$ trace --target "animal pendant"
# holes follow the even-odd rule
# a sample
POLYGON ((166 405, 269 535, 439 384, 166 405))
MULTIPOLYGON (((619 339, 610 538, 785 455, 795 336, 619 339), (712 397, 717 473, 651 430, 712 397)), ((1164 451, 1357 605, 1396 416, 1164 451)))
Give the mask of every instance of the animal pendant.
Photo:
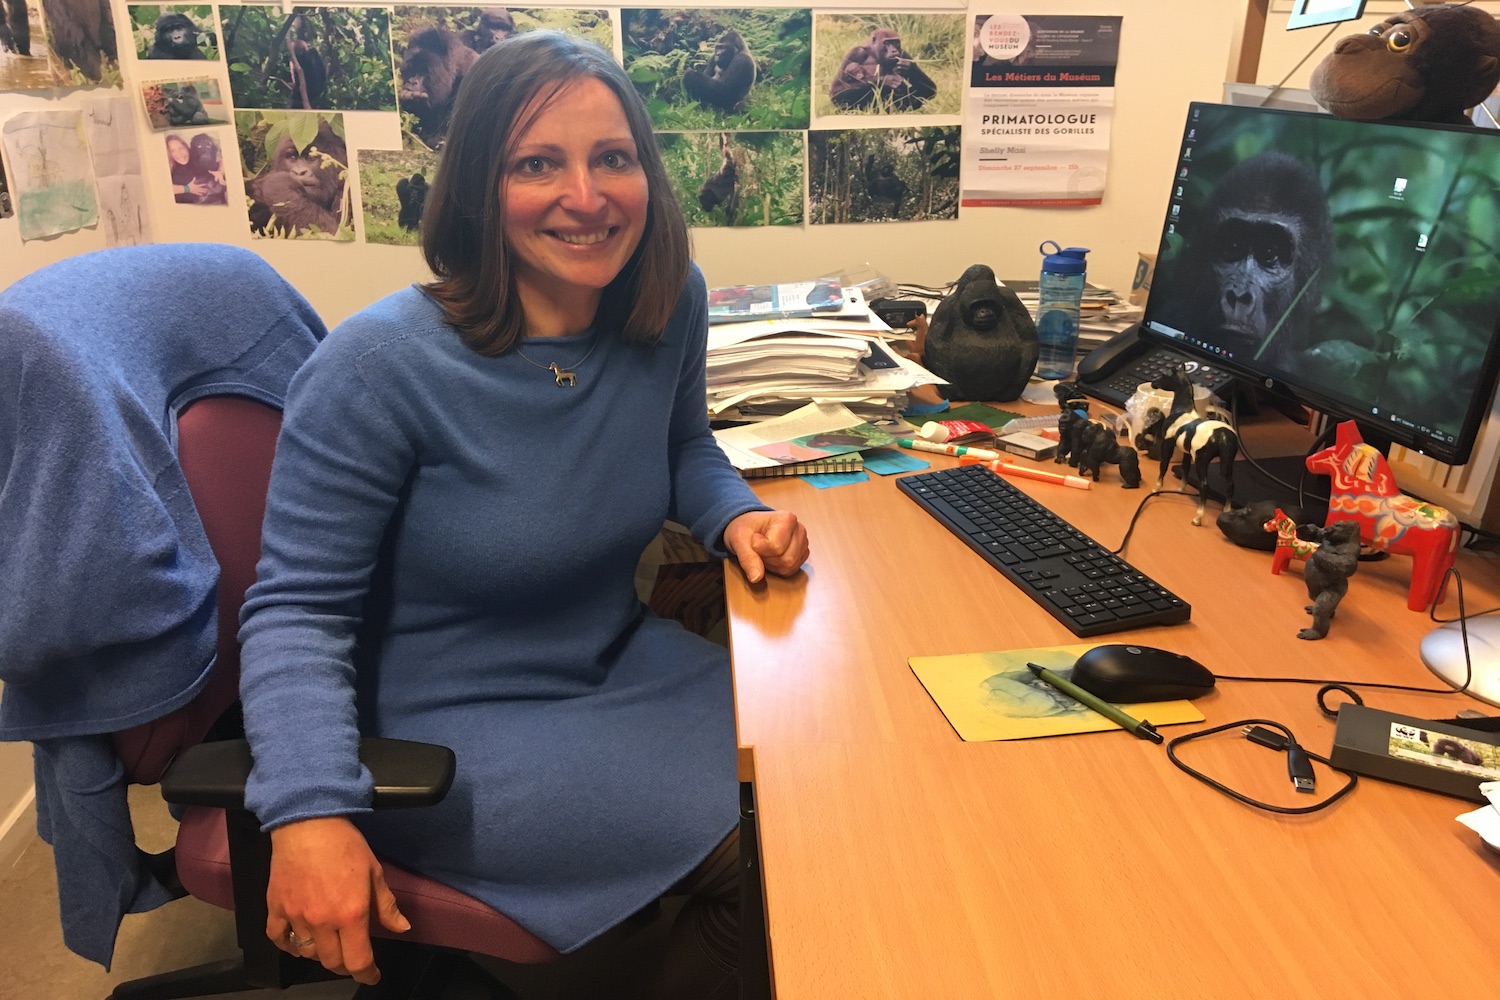
POLYGON ((549 365, 550 370, 554 373, 557 385, 564 387, 571 387, 576 385, 576 375, 574 372, 561 368, 556 362, 549 365))

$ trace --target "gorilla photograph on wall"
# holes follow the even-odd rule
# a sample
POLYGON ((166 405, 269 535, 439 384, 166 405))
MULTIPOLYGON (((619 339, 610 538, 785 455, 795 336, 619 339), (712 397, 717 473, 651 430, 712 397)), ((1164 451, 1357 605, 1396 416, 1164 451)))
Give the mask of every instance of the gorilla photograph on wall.
POLYGON ((811 59, 811 10, 809 9, 643 9, 622 11, 623 64, 646 102, 656 129, 669 131, 806 129, 810 119, 811 59))
POLYGON ((228 112, 222 98, 218 81, 210 77, 185 80, 147 83, 142 85, 142 98, 149 123, 154 131, 188 127, 225 124, 229 121, 228 112))
POLYGON ((0 0, 0 90, 18 90, 101 85, 120 89, 123 80, 119 64, 118 45, 110 0, 0 0))
POLYGON ((1467 393, 1454 390, 1478 378, 1495 319, 1490 278, 1494 262, 1493 220, 1500 218, 1500 152, 1495 143, 1469 143, 1469 132, 1410 128, 1379 138, 1373 132, 1396 127, 1291 114, 1235 116, 1236 109, 1205 105, 1172 188, 1168 221, 1152 282, 1147 320, 1222 353, 1228 361, 1275 374, 1341 401, 1394 414, 1432 412, 1433 400, 1453 411, 1435 416, 1435 426, 1456 432, 1467 393))
POLYGON ((380 7, 296 7, 286 14, 280 6, 221 5, 219 9, 231 93, 235 109, 300 109, 396 111, 395 83, 391 64, 389 9, 380 7))
POLYGON ((690 227, 801 225, 804 217, 803 182, 804 133, 793 131, 766 132, 703 132, 662 134, 660 138, 666 171, 690 227))
POLYGON ((546 28, 592 39, 608 49, 613 49, 613 26, 606 11, 599 9, 395 6, 391 28, 403 132, 434 151, 442 148, 453 103, 466 71, 483 52, 515 34, 546 28))
POLYGON ((252 235, 258 238, 348 240, 354 239, 351 201, 346 181, 349 162, 342 114, 300 111, 236 111, 235 121, 245 180, 245 201, 252 235))
POLYGON ((0 219, 10 218, 14 214, 12 202, 4 167, 3 161, 0 161, 0 219))
POLYGON ((417 246, 428 187, 436 172, 438 155, 425 148, 399 150, 359 150, 358 160, 363 238, 366 243, 417 246))
POLYGON ((809 133, 809 223, 824 224, 951 219, 958 218, 960 126, 900 129, 816 130, 809 133))
POLYGON ((958 115, 961 111, 961 95, 969 50, 963 14, 867 14, 815 14, 816 44, 814 55, 814 110, 818 115, 931 114, 958 115))
POLYGON ((178 6, 132 5, 127 8, 134 40, 136 54, 139 59, 160 60, 218 60, 220 56, 216 26, 211 5, 178 6))

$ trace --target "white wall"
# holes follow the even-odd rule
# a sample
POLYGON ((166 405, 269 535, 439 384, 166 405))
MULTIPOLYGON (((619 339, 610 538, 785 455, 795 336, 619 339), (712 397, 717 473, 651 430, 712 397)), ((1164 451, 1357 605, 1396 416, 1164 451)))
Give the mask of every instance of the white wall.
MULTIPOLYGON (((1127 289, 1140 250, 1155 250, 1186 105, 1191 100, 1218 100, 1236 26, 1244 15, 1237 0, 1001 0, 974 0, 974 12, 1124 15, 1108 184, 1102 205, 1086 209, 964 209, 956 222, 695 231, 696 255, 712 285, 799 279, 868 263, 897 280, 938 286, 956 278, 971 263, 988 263, 1002 277, 1029 277, 1038 271, 1042 240, 1090 247, 1090 279, 1127 289)), ((369 245, 250 240, 244 215, 240 211, 176 205, 170 198, 160 138, 149 131, 142 114, 138 126, 156 241, 211 240, 251 245, 298 287, 330 325, 402 285, 426 276, 415 248, 369 245)), ((0 221, 0 288, 53 261, 104 247, 102 231, 92 229, 22 244, 15 218, 0 221)), ((30 796, 29 745, 0 743, 0 824, 26 806, 30 796)), ((55 92, 0 92, 0 122, 21 111, 77 107, 97 90, 55 92)), ((122 59, 127 94, 138 98, 139 81, 171 77, 126 55, 122 59)), ((238 164, 226 155, 231 192, 239 185, 238 164)), ((123 0, 115 0, 116 25, 127 25, 123 0)), ((227 155, 233 151, 231 130, 222 126, 227 155)), ((222 62, 206 67, 223 74, 222 62)))
MULTIPOLYGON (((1128 288, 1139 249, 1155 249, 1184 108, 1190 100, 1218 100, 1236 21, 1243 15, 1236 0, 1001 0, 991 3, 974 0, 974 11, 1124 15, 1109 182, 1102 206, 1076 209, 965 209, 958 221, 793 228, 699 230, 694 233, 697 256, 711 284, 792 280, 868 263, 897 280, 937 285, 953 280, 971 263, 988 263, 1003 277, 1030 277, 1040 265, 1038 246, 1044 240, 1091 247, 1090 276, 1095 282, 1128 288)), ((250 240, 242 212, 174 204, 168 195, 161 141, 141 121, 138 125, 156 240, 210 240, 251 244, 299 288, 331 325, 385 293, 426 275, 417 250, 405 247, 250 240)), ((0 288, 52 261, 104 246, 98 229, 21 244, 15 219, 0 221, 0 288)), ((0 92, 0 121, 19 111, 76 106, 93 91, 0 92)), ((171 77, 127 55, 121 57, 129 95, 137 95, 139 80, 171 77)), ((238 189, 238 163, 227 155, 231 191, 238 189)), ((115 0, 117 24, 125 24, 124 0, 115 0)), ((223 73, 222 62, 207 66, 223 73)))

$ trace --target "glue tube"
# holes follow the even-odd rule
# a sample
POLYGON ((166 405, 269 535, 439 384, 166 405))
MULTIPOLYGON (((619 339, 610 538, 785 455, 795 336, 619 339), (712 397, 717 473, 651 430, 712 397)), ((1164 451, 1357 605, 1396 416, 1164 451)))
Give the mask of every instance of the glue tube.
POLYGON ((957 419, 941 421, 928 421, 921 426, 917 435, 921 439, 937 443, 943 443, 970 436, 986 436, 992 440, 996 437, 995 431, 987 425, 979 421, 957 419))

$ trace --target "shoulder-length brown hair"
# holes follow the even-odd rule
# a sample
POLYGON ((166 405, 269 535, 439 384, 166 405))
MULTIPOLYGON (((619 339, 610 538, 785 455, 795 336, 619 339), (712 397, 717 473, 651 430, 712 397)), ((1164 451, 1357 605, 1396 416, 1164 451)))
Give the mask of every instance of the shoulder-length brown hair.
POLYGON ((648 184, 648 213, 640 243, 622 271, 603 291, 597 320, 617 327, 626 342, 652 344, 660 338, 685 284, 690 261, 689 240, 683 215, 669 184, 645 106, 622 69, 605 49, 590 41, 552 31, 535 31, 513 37, 485 52, 466 73, 457 96, 438 170, 427 199, 421 226, 421 249, 437 279, 424 287, 443 308, 446 319, 476 352, 492 356, 509 351, 526 332, 515 281, 515 268, 502 230, 502 183, 508 158, 526 124, 521 117, 535 97, 545 103, 572 81, 587 77, 605 83, 621 101, 648 184))

